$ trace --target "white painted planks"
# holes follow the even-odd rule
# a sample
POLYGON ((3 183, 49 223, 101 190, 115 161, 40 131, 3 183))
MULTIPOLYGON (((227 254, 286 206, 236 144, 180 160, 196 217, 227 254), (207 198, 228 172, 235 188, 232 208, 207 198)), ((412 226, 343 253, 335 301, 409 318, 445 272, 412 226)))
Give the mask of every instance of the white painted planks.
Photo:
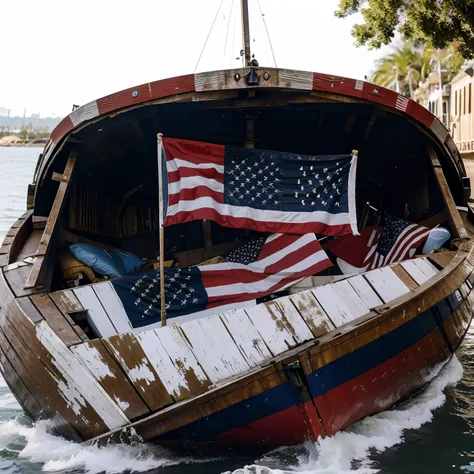
POLYGON ((384 268, 376 269, 362 275, 374 289, 383 301, 385 303, 393 300, 409 292, 410 290, 398 277, 391 268, 385 266, 384 268))
POLYGON ((427 260, 420 258, 410 260, 399 263, 406 271, 415 281, 419 285, 421 285, 434 276, 438 273, 437 269, 429 262, 427 260))
POLYGON ((86 400, 102 419, 109 429, 116 429, 129 423, 128 419, 123 412, 81 363, 77 359, 74 355, 53 331, 45 321, 43 321, 36 325, 36 335, 39 340, 51 355, 53 363, 61 374, 63 380, 57 380, 59 392, 66 401, 79 415, 86 400))
POLYGON ((319 337, 336 328, 333 323, 319 303, 311 291, 304 291, 292 295, 289 297, 313 333, 314 337, 319 337))
POLYGON ((245 360, 220 318, 216 315, 182 323, 180 326, 190 343, 192 351, 208 376, 213 383, 215 383, 240 374, 248 370, 250 366, 245 360))
POLYGON ((97 297, 91 285, 75 288, 72 290, 84 308, 88 313, 89 322, 94 330, 100 337, 105 338, 117 334, 117 330, 110 320, 100 301, 97 297))
POLYGON ((321 305, 335 326, 336 328, 354 319, 349 308, 347 306, 337 293, 333 285, 326 285, 312 290, 314 295, 321 305))
POLYGON ((353 319, 357 318, 366 314, 370 312, 369 308, 366 305, 363 300, 360 296, 354 289, 347 280, 332 284, 332 286, 339 297, 345 304, 351 313, 353 319))
POLYGON ((383 304, 383 302, 369 284, 365 278, 361 275, 357 275, 350 278, 348 282, 359 296, 362 300, 367 308, 372 309, 383 304))
POLYGON ((234 310, 223 313, 219 316, 231 335, 238 348, 250 367, 254 367, 266 360, 271 358, 272 356, 260 334, 250 320, 247 314, 242 310, 234 310))
POLYGON ((172 325, 153 330, 145 331, 135 335, 148 359, 157 373, 168 392, 176 400, 180 400, 201 392, 203 387, 208 385, 208 379, 201 366, 196 359, 188 343, 177 325, 172 325))
POLYGON ((100 301, 115 329, 118 334, 134 331, 133 328, 122 304, 115 290, 110 282, 105 282, 92 285, 94 291, 100 301))

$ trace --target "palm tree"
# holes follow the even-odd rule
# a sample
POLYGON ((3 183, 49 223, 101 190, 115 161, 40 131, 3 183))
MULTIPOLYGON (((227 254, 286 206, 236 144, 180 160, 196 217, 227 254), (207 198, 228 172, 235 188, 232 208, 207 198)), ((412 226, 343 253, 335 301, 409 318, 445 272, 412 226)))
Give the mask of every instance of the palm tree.
POLYGON ((424 80, 430 68, 429 63, 430 58, 425 55, 423 49, 414 47, 410 42, 404 42, 399 46, 394 46, 393 51, 377 60, 376 65, 376 69, 371 78, 372 82, 385 87, 391 88, 412 98, 414 92, 413 85, 417 85, 420 80, 424 80))

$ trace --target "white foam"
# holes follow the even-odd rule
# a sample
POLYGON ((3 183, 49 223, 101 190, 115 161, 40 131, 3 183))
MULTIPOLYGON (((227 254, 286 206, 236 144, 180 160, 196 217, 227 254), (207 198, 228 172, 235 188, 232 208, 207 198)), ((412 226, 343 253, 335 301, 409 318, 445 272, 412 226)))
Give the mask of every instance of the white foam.
POLYGON ((322 439, 316 444, 308 443, 296 449, 299 453, 294 464, 288 465, 283 470, 270 467, 282 463, 277 460, 295 451, 295 448, 280 448, 267 455, 255 464, 237 470, 232 474, 281 474, 285 473, 338 474, 351 472, 351 474, 366 474, 379 472, 371 466, 370 451, 375 450, 381 452, 403 441, 403 431, 410 429, 418 429, 424 424, 431 421, 434 411, 444 404, 446 397, 443 392, 446 387, 455 384, 462 378, 463 370, 458 358, 454 357, 444 367, 440 366, 432 371, 429 378, 434 378, 425 390, 416 397, 406 403, 395 408, 366 418, 357 424, 344 431, 337 433, 334 437, 322 439), (357 468, 354 467, 354 461, 357 461, 357 468))
POLYGON ((20 405, 15 398, 12 393, 7 393, 1 396, 0 397, 0 409, 9 409, 22 410, 21 406, 20 405))
POLYGON ((43 464, 42 470, 46 472, 66 472, 82 470, 88 474, 104 473, 109 474, 117 474, 125 471, 134 472, 144 472, 152 469, 185 463, 185 464, 207 462, 212 459, 197 459, 174 456, 171 452, 157 446, 142 444, 127 445, 121 444, 112 444, 102 447, 96 445, 86 446, 63 439, 50 433, 50 424, 42 420, 31 427, 22 425, 16 420, 10 420, 6 422, 0 422, 0 451, 6 448, 13 449, 8 445, 13 442, 13 446, 26 443, 25 447, 17 453, 19 457, 34 462, 43 464))

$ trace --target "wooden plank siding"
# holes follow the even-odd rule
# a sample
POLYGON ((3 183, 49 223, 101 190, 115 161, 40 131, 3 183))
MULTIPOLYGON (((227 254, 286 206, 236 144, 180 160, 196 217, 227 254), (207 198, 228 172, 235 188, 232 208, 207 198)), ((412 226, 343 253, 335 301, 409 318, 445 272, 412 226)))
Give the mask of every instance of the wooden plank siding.
POLYGON ((59 216, 64 206, 67 193, 69 189, 69 184, 75 167, 77 152, 73 149, 69 155, 63 175, 63 180, 59 185, 41 240, 38 247, 37 256, 27 280, 24 288, 35 288, 41 283, 40 279, 43 278, 43 263, 49 252, 51 239, 55 231, 59 216))

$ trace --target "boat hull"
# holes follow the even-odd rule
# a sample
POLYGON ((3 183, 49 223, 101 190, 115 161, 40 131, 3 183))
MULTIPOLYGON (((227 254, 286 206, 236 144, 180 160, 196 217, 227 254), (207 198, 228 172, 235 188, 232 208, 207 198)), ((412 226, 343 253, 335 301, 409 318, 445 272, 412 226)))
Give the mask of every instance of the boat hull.
MULTIPOLYGON (((471 290, 474 282, 474 254, 472 241, 465 241, 441 272, 412 291, 320 337, 298 345, 238 376, 209 387, 198 387, 200 391, 194 395, 157 404, 157 409, 146 411, 144 401, 150 406, 153 389, 141 385, 139 399, 131 400, 123 386, 131 383, 132 372, 122 372, 120 357, 106 350, 106 340, 90 341, 88 351, 101 348, 104 358, 96 360, 96 367, 89 366, 78 355, 77 347, 87 345, 70 339, 68 346, 54 317, 59 311, 41 314, 27 295, 14 294, 12 274, 5 265, 0 273, 0 367, 3 377, 26 412, 34 419, 49 418, 58 431, 72 439, 106 441, 112 438, 126 439, 137 435, 147 441, 163 442, 191 440, 217 444, 270 447, 293 444, 334 434, 368 415, 382 411, 405 399, 418 390, 428 381, 434 368, 447 361, 460 344, 471 322, 474 297, 471 290)), ((24 231, 28 216, 11 231, 11 243, 24 231)), ((36 295, 34 301, 41 304, 41 295, 36 295)), ((147 367, 137 365, 144 373, 147 367)))

